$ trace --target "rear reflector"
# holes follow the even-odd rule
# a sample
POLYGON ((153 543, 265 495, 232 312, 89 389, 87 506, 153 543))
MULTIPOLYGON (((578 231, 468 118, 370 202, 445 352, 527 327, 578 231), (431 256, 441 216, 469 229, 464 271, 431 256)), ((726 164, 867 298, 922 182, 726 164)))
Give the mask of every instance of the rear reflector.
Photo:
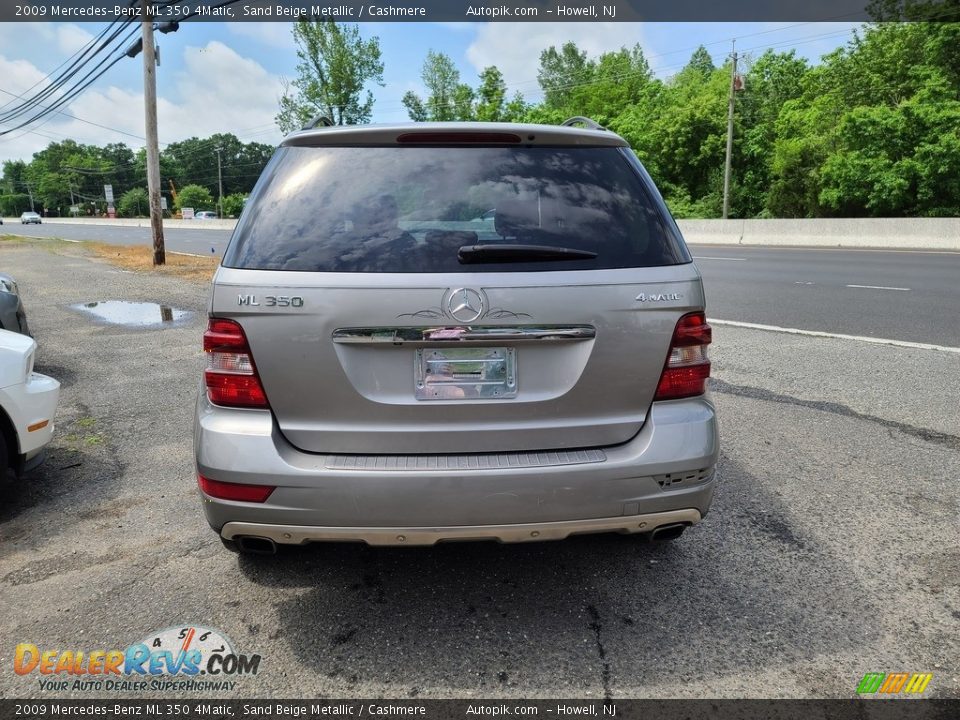
POLYGON ((262 503, 266 501, 275 488, 275 486, 232 483, 213 480, 198 474, 198 484, 200 488, 206 495, 220 499, 244 502, 262 503))
POLYGON ((204 336, 203 344, 207 359, 207 366, 204 373, 208 399, 214 404, 229 407, 254 408, 267 408, 269 405, 255 366, 243 328, 233 320, 211 318, 204 336))
POLYGON ((707 346, 712 342, 712 329, 706 322, 705 314, 700 311, 682 316, 676 326, 671 343, 671 347, 658 386, 654 400, 668 400, 695 396, 704 394, 711 367, 707 354, 707 346))
POLYGON ((403 133, 397 137, 396 142, 400 144, 448 144, 452 145, 467 144, 485 144, 490 145, 501 144, 518 144, 522 142, 521 137, 513 133, 497 132, 415 132, 411 133, 403 133))

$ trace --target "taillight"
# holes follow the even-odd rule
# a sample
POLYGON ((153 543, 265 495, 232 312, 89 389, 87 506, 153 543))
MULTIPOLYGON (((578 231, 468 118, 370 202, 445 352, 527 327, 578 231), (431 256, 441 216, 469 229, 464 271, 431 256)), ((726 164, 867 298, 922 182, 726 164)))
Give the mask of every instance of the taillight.
POLYGON ((685 315, 679 319, 674 332, 668 357, 662 373, 654 400, 666 400, 684 398, 703 394, 706 389, 706 382, 710 375, 710 362, 707 356, 707 346, 712 342, 712 328, 706 323, 705 313, 696 312, 685 315))
POLYGON ((265 502, 273 491, 276 486, 245 484, 216 481, 198 474, 198 485, 205 494, 214 498, 237 501, 259 503, 265 502))
POLYGON ((241 326, 234 320, 211 318, 204 336, 203 345, 207 360, 207 365, 204 373, 208 399, 214 404, 228 407, 265 408, 269 405, 255 366, 245 334, 241 326))

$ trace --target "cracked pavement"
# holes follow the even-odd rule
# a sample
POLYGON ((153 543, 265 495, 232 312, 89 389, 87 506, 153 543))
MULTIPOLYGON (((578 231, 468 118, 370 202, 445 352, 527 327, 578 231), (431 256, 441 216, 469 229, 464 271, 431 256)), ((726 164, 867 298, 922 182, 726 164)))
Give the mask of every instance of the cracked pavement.
POLYGON ((850 697, 864 672, 897 670, 934 673, 927 696, 960 698, 960 581, 960 414, 960 356, 734 328, 715 328, 713 393, 720 412, 723 449, 715 504, 703 523, 673 543, 652 545, 624 536, 585 536, 562 542, 520 545, 454 544, 432 548, 376 549, 352 545, 323 545, 266 557, 239 557, 225 551, 202 517, 192 466, 192 406, 198 387, 207 285, 125 272, 85 256, 81 245, 46 244, 0 245, 0 265, 17 279, 38 343, 37 368, 64 383, 56 437, 45 465, 21 482, 0 488, 0 697, 70 697, 41 690, 36 676, 18 677, 10 671, 15 643, 85 650, 123 648, 162 628, 197 623, 222 630, 242 652, 262 654, 261 671, 222 697, 751 697, 850 697), (162 302, 193 313, 184 323, 160 331, 100 325, 68 308, 70 304, 111 299, 162 302))

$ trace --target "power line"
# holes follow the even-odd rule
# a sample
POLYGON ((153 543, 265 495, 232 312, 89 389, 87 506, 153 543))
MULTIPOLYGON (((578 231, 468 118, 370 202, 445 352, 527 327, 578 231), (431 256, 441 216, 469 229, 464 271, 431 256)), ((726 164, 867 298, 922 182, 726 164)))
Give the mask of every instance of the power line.
MULTIPOLYGON (((112 21, 97 37, 95 37, 86 43, 72 55, 58 65, 44 77, 38 80, 32 85, 22 92, 27 93, 32 90, 45 81, 50 79, 59 69, 75 58, 82 52, 84 53, 103 36, 116 21, 112 21)), ((0 111, 12 104, 13 100, 9 100, 0 106, 0 111)))
MULTIPOLYGON (((82 55, 48 85, 17 107, 0 114, 0 121, 7 121, 24 114, 47 98, 53 98, 57 92, 99 55, 105 51, 109 52, 113 43, 124 32, 124 27, 130 21, 123 21, 108 38, 102 41, 93 53, 86 57, 90 50, 99 38, 106 34, 117 21, 113 22, 84 50, 82 55)), ((77 82, 73 87, 75 88, 106 63, 108 58, 103 58, 95 68, 77 82)), ((121 45, 132 36, 131 32, 125 40, 121 41, 121 45)))
MULTIPOLYGON (((86 124, 111 131, 140 140, 144 140, 143 136, 138 136, 119 129, 108 126, 82 118, 76 115, 58 110, 54 110, 55 113, 86 124)), ((16 97, 22 97, 14 93, 0 87, 0 92, 16 97)), ((12 131, 20 128, 12 128, 7 131, 0 131, 0 136, 12 131)))

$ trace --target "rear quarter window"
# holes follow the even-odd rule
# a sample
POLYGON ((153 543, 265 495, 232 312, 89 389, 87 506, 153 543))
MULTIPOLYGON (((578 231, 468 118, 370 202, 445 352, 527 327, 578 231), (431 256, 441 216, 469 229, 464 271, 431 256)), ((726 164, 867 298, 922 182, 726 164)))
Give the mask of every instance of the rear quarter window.
POLYGON ((222 264, 232 268, 325 272, 465 272, 544 271, 662 266, 691 261, 682 243, 665 229, 664 219, 644 181, 619 148, 549 147, 401 147, 282 147, 264 173, 237 228, 222 264), (563 247, 597 253, 595 258, 555 261, 496 262, 462 265, 457 256, 461 246, 515 244, 563 247))

